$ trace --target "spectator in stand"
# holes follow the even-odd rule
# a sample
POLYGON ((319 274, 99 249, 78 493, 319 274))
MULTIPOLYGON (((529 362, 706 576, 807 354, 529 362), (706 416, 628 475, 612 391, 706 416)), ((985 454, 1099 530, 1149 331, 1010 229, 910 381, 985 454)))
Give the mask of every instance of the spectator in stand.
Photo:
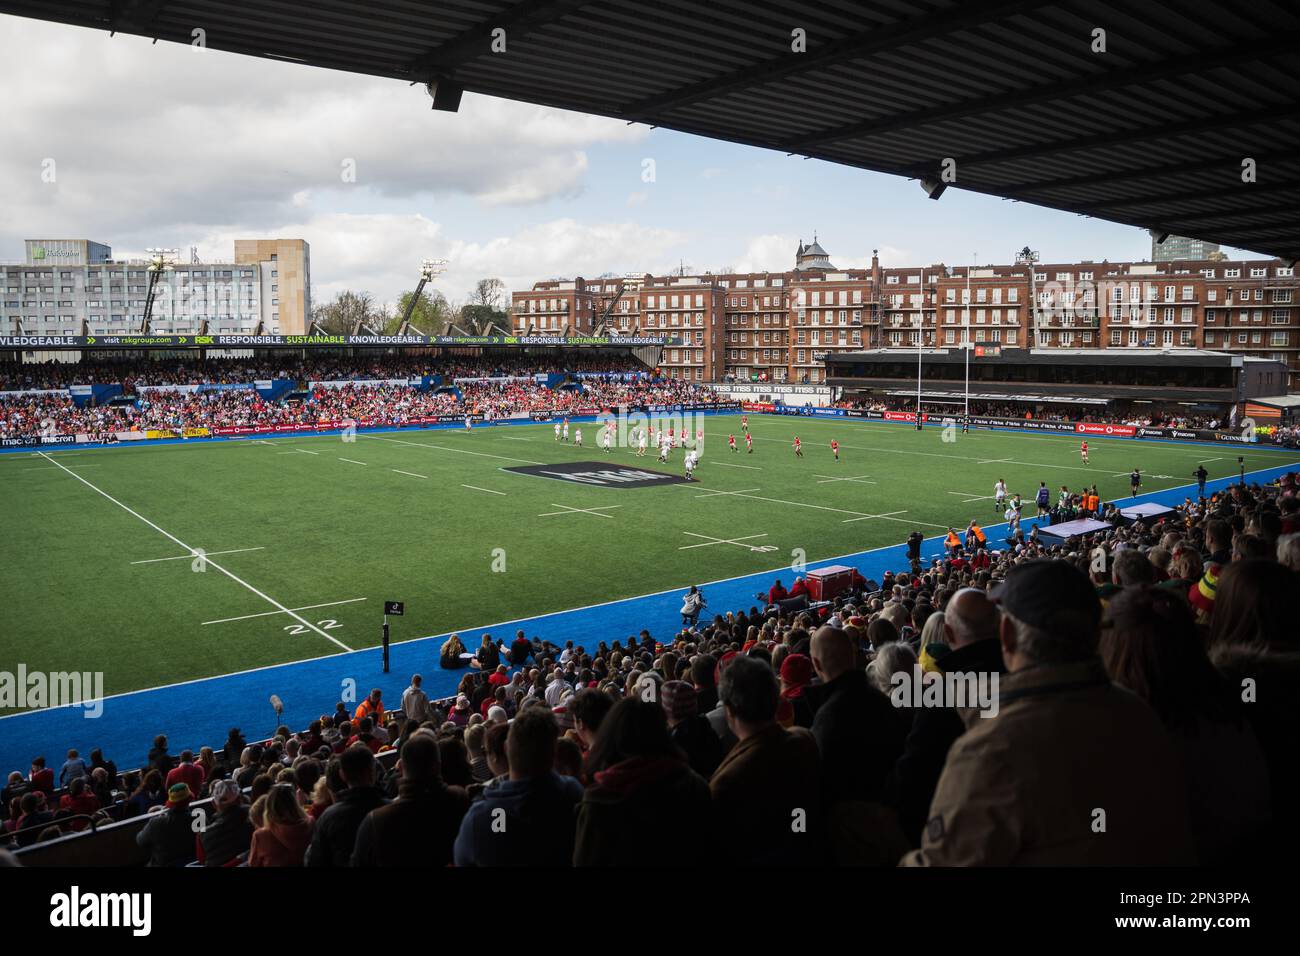
POLYGON ((1295 759, 1293 729, 1300 720, 1300 628, 1296 624, 1295 601, 1300 576, 1283 565, 1262 559, 1247 559, 1229 564, 1220 576, 1209 631, 1210 657, 1241 701, 1269 765, 1274 823, 1268 839, 1276 857, 1284 858, 1289 849, 1300 848, 1300 826, 1290 810, 1300 798, 1300 768, 1295 759))
POLYGON ((565 866, 572 860, 575 828, 575 809, 584 794, 580 782, 554 773, 555 742, 559 732, 554 716, 544 707, 532 706, 522 710, 509 727, 506 749, 509 766, 509 778, 484 789, 480 800, 472 804, 462 822, 454 847, 454 859, 457 866, 489 866, 512 865, 565 866))
POLYGON ((1111 573, 1114 584, 1120 588, 1137 587, 1146 587, 1155 583, 1155 568, 1145 555, 1133 548, 1126 548, 1115 555, 1111 573))
POLYGON ((401 778, 396 801, 373 811, 363 820, 357 834, 352 860, 352 866, 444 867, 452 863, 452 849, 463 818, 469 806, 469 799, 463 787, 449 787, 442 778, 438 741, 432 732, 422 730, 415 733, 403 747, 400 760, 401 778))
POLYGON ((1168 589, 1131 587, 1115 597, 1106 608, 1109 626, 1103 629, 1100 644, 1101 657, 1112 679, 1137 694, 1155 709, 1175 743, 1188 789, 1192 828, 1200 864, 1217 864, 1254 860, 1259 848, 1267 844, 1270 815, 1269 774, 1264 756, 1246 716, 1247 707, 1210 662, 1186 602, 1168 589))
POLYGON ((19 799, 19 814, 13 830, 16 843, 20 848, 32 845, 42 839, 41 833, 55 818, 46 808, 44 791, 32 790, 19 799))
MULTIPOLYGON (((714 773, 724 754, 722 744, 705 717, 698 713, 697 691, 690 683, 682 680, 665 681, 660 690, 660 697, 670 739, 685 755, 692 770, 706 780, 714 773)), ((591 691, 585 693, 595 694, 608 700, 607 696, 591 691)))
POLYGON ((1066 561, 1034 560, 1012 567, 994 595, 1003 613, 998 630, 1008 674, 1001 682, 999 711, 994 718, 968 718, 966 731, 951 747, 930 808, 921 847, 903 859, 908 865, 1092 865, 1187 864, 1193 857, 1185 788, 1176 752, 1156 713, 1138 698, 1112 684, 1097 653, 1101 608, 1089 581, 1066 561), (1099 812, 1104 812, 1105 830, 1099 829, 1099 812))
POLYGON ((615 703, 609 695, 590 688, 585 688, 578 691, 569 705, 569 711, 573 719, 573 728, 570 733, 576 737, 584 753, 591 749, 603 721, 615 703))
MULTIPOLYGON (((73 778, 67 792, 60 798, 59 811, 74 815, 91 816, 101 808, 101 802, 88 785, 89 777, 84 775, 73 778)), ((78 820, 70 824, 72 830, 79 831, 89 826, 89 820, 78 820)))
POLYGON ((421 723, 429 718, 429 698, 422 688, 422 676, 416 673, 411 679, 411 683, 403 693, 401 701, 401 708, 406 720, 421 723))
POLYGON ((348 866, 352 856, 357 832, 367 813, 387 803, 375 782, 376 764, 373 753, 365 746, 353 744, 343 751, 338 760, 339 771, 346 789, 337 794, 337 800, 321 816, 315 827, 305 864, 315 868, 348 866))
POLYGON ((179 782, 186 783, 191 793, 197 797, 202 794, 205 780, 205 775, 203 769, 194 763, 194 756, 191 750, 186 749, 181 752, 178 765, 166 774, 165 785, 169 792, 172 786, 179 782))
POLYGON ((138 788, 133 791, 126 803, 126 816, 136 816, 148 813, 155 807, 161 806, 166 802, 167 794, 162 775, 156 769, 150 769, 143 776, 139 783, 138 788))
POLYGON ((173 767, 173 759, 168 753, 168 742, 166 736, 160 735, 154 738, 154 743, 148 755, 148 766, 158 771, 161 776, 165 779, 173 767))
POLYGON ((149 852, 148 865, 152 867, 167 867, 184 866, 195 859, 195 840, 189 808, 193 795, 187 784, 179 782, 168 788, 166 803, 161 810, 152 814, 149 820, 137 835, 137 844, 149 852))
POLYGON ((0 807, 7 810, 15 799, 19 799, 32 788, 19 771, 14 771, 9 774, 7 784, 0 793, 0 807))
POLYGON ((55 778, 54 771, 46 766, 45 756, 38 756, 33 760, 28 779, 32 789, 40 791, 52 797, 55 789, 55 778))
MULTIPOLYGON (((928 810, 952 744, 965 732, 966 726, 954 702, 942 707, 917 707, 902 753, 891 769, 885 788, 885 801, 897 811, 904 835, 912 847, 919 846, 928 810)), ((1001 675, 1005 670, 999 640, 999 611, 982 590, 964 587, 950 599, 943 614, 944 638, 951 651, 936 662, 943 674, 970 675, 982 680, 993 674, 1001 675)))
MULTIPOLYGON (((301 867, 312 843, 315 826, 313 819, 305 813, 297 798, 291 785, 281 784, 271 788, 263 798, 261 821, 252 835, 248 861, 249 867, 301 867)), ((326 781, 322 778, 319 783, 323 786, 326 781)))
POLYGON ((586 763, 592 781, 578 808, 573 864, 588 866, 646 866, 659 864, 662 858, 645 844, 644 834, 664 826, 670 828, 677 845, 673 865, 696 865, 706 861, 710 800, 709 785, 691 769, 684 753, 673 742, 661 707, 635 696, 619 701, 605 719, 586 763))
POLYGON ((820 763, 816 739, 806 728, 782 728, 776 720, 780 684, 768 664, 758 658, 735 656, 721 668, 718 690, 727 725, 738 741, 709 780, 713 802, 712 825, 717 858, 735 864, 806 865, 816 863, 821 856, 818 831, 820 763))
POLYGON ((822 682, 812 728, 821 756, 822 777, 820 790, 824 806, 829 808, 842 801, 876 801, 880 799, 885 778, 901 751, 906 730, 888 698, 868 683, 865 672, 855 667, 855 650, 844 630, 823 626, 814 634, 811 647, 813 665, 822 682))
POLYGON ((372 726, 382 726, 385 712, 382 702, 382 691, 378 688, 374 688, 365 700, 359 704, 353 716, 354 721, 358 721, 368 717, 372 719, 372 726))
POLYGON ((84 759, 80 757, 77 750, 72 749, 67 752, 67 758, 61 768, 58 777, 59 787, 67 787, 72 780, 84 776, 88 773, 87 765, 84 759))
POLYGON ((210 815, 206 825, 198 834, 197 857, 208 867, 223 867, 232 864, 249 851, 253 828, 249 819, 248 808, 243 802, 240 788, 231 780, 219 779, 212 785, 210 815))

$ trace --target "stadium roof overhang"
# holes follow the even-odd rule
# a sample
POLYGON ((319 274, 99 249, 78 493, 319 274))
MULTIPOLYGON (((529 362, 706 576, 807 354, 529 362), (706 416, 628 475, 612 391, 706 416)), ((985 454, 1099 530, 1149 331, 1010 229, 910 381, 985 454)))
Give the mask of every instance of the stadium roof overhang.
POLYGON ((639 0, 445 0, 436 4, 337 0, 0 0, 2 12, 192 44, 199 28, 210 48, 429 84, 436 108, 457 109, 462 90, 613 117, 913 178, 936 197, 950 186, 1292 259, 1300 258, 1300 9, 1285 0, 1156 0, 1131 8, 1098 0, 899 0, 885 5, 772 0, 663 1, 647 6, 639 0))

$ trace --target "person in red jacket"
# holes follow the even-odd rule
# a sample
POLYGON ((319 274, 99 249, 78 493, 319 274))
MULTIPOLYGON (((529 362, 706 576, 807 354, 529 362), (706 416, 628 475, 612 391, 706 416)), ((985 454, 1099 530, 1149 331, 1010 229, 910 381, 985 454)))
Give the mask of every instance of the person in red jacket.
POLYGON ((809 594, 809 589, 803 577, 796 577, 796 580, 788 592, 788 597, 791 598, 809 594))
POLYGON ((41 791, 48 795, 52 795, 55 788, 54 771, 46 766, 45 757, 39 756, 33 759, 30 773, 28 778, 32 789, 41 791))
POLYGON ((789 596, 787 591, 778 579, 769 591, 768 598, 768 603, 772 604, 785 599, 789 596))
POLYGON ((185 783, 196 797, 201 794, 206 775, 204 769, 194 762, 194 756, 192 750, 183 750, 180 755, 180 763, 166 775, 165 785, 168 790, 176 783, 185 783))
MULTIPOLYGON (((101 808, 100 801, 88 787, 86 777, 77 777, 72 780, 68 788, 68 792, 61 797, 59 805, 60 810, 65 810, 75 815, 92 815, 101 808)), ((69 824, 74 831, 80 831, 90 825, 88 820, 74 820, 69 824)))

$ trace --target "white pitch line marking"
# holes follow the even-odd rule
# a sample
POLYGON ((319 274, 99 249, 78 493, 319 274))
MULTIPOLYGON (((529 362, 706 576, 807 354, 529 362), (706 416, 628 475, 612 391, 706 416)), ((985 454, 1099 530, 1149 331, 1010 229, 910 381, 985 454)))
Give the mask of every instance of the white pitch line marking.
POLYGON ((846 519, 841 523, 849 523, 864 520, 876 519, 877 518, 889 519, 893 516, 907 513, 906 509, 893 512, 877 514, 865 515, 861 517, 846 519))
POLYGON ((768 552, 778 550, 774 545, 756 546, 743 544, 740 542, 766 537, 767 533, 757 534, 730 539, 717 539, 706 535, 689 532, 682 532, 686 535, 706 539, 703 543, 683 546, 678 550, 686 550, 711 546, 718 544, 730 544, 754 552, 768 552))
MULTIPOLYGON (((142 560, 130 562, 131 565, 138 565, 188 559, 200 557, 199 554, 191 554, 162 558, 142 560)), ((265 549, 264 547, 259 547, 219 551, 215 552, 206 552, 200 556, 205 559, 210 556, 250 552, 265 549)))
POLYGON ((873 480, 868 480, 869 476, 840 477, 835 476, 813 475, 821 480, 816 483, 824 483, 841 481, 856 482, 871 484, 878 484, 873 480))
POLYGON ((232 622, 269 616, 281 613, 300 611, 366 601, 368 598, 362 598, 350 599, 307 606, 279 611, 264 612, 225 619, 201 622, 201 625, 207 625, 232 622))
POLYGON ((319 455, 319 452, 311 451, 303 449, 294 449, 295 452, 304 454, 315 455, 319 455))
POLYGON ((613 518, 611 516, 600 512, 620 507, 621 505, 602 506, 588 509, 574 508, 560 504, 552 503, 553 507, 565 509, 559 512, 547 513, 538 515, 539 517, 560 515, 572 513, 583 513, 605 518, 613 518))
POLYGON ((506 493, 467 484, 462 484, 461 487, 493 494, 498 495, 505 496, 506 493))
MULTIPOLYGON (((85 479, 43 453, 39 454, 100 495, 167 538, 192 555, 194 550, 178 538, 165 530, 85 479)), ((346 651, 353 650, 324 631, 299 616, 268 595, 249 584, 214 561, 207 559, 206 563, 256 595, 276 607, 279 612, 289 613, 302 624, 346 651)))
POLYGON ((1000 459, 980 460, 975 463, 981 465, 993 463, 1013 463, 1012 459, 1003 458, 1005 459, 1000 459))
POLYGON ((450 451, 458 453, 535 465, 541 465, 547 463, 537 461, 521 459, 505 456, 466 450, 428 443, 422 443, 386 438, 376 435, 359 434, 358 437, 389 442, 421 448, 450 451))
POLYGON ((395 473, 404 475, 423 479, 427 479, 428 476, 423 475, 406 471, 395 469, 389 469, 395 473))
POLYGON ((338 460, 346 462, 365 466, 369 463, 367 463, 345 458, 339 457, 338 460))
POLYGON ((711 461, 710 463, 715 466, 731 467, 752 470, 763 470, 761 466, 753 466, 729 463, 718 461, 711 461))
MULTIPOLYGON (((726 495, 740 495, 761 490, 760 488, 751 488, 738 491, 711 490, 703 494, 696 495, 697 498, 705 498, 726 495)), ((688 485, 682 487, 691 487, 688 485)))

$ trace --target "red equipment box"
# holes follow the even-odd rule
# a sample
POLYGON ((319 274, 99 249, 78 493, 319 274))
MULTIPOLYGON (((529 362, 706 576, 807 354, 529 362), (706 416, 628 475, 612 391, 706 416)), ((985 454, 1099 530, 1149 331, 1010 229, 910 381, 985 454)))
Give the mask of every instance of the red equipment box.
POLYGON ((810 601, 830 600, 851 587, 854 569, 850 567, 837 565, 810 571, 806 574, 810 601))

